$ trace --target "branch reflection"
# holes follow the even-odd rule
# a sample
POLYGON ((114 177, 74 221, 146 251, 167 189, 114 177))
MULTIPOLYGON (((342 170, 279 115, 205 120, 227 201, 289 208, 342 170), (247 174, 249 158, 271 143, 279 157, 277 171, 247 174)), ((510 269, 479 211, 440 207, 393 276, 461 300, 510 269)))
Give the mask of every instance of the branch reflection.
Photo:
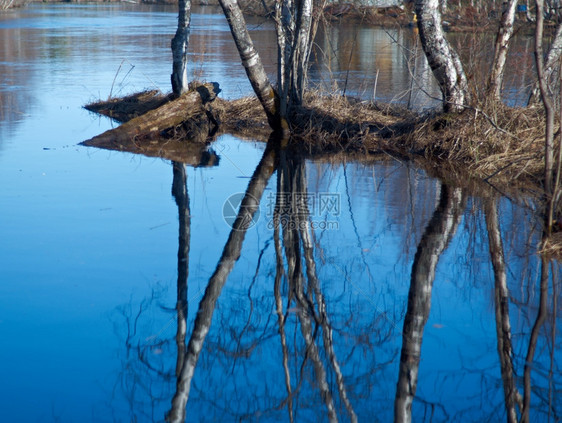
POLYGON ((243 241, 250 222, 258 209, 260 201, 268 181, 275 169, 275 157, 274 140, 270 140, 262 158, 251 179, 242 202, 237 216, 221 257, 214 272, 209 281, 204 295, 200 303, 193 329, 182 362, 181 369, 178 373, 177 386, 176 392, 172 400, 172 411, 168 416, 169 421, 184 421, 186 404, 189 398, 191 384, 196 366, 206 337, 210 329, 215 306, 228 277, 240 255, 243 241))
POLYGON ((334 373, 339 396, 352 422, 357 422, 357 417, 348 397, 341 369, 334 350, 333 335, 325 301, 317 274, 309 213, 307 201, 308 197, 305 163, 301 155, 295 155, 283 149, 280 153, 280 161, 278 173, 276 205, 274 215, 274 234, 277 265, 275 283, 275 293, 280 335, 283 351, 283 364, 285 372, 288 398, 287 402, 290 421, 293 421, 292 398, 292 388, 287 363, 287 348, 284 326, 287 315, 283 313, 282 300, 280 296, 280 286, 284 272, 280 231, 281 231, 287 266, 288 297, 285 310, 289 310, 293 301, 299 318, 301 331, 306 346, 305 359, 311 360, 322 399, 325 405, 329 421, 338 421, 337 414, 327 376, 325 365, 320 356, 320 350, 316 340, 317 331, 320 330, 327 363, 334 373))
MULTIPOLYGON (((383 247, 395 250, 393 257, 400 257, 406 243, 417 246, 413 260, 403 261, 392 283, 380 276, 379 263, 388 256, 361 246, 369 244, 361 225, 373 218, 372 207, 348 214, 353 224, 338 216, 338 230, 317 228, 319 214, 310 198, 326 190, 324 185, 314 186, 316 166, 287 147, 287 140, 271 139, 245 192, 244 199, 217 264, 204 280, 205 294, 197 306, 188 308, 188 274, 191 266, 190 284, 198 284, 193 262, 189 263, 192 229, 185 165, 174 163, 172 191, 179 213, 176 307, 158 307, 158 292, 135 308, 125 309, 127 360, 123 362, 122 388, 130 399, 130 414, 150 420, 185 421, 232 421, 255 420, 299 422, 304 421, 398 421, 499 421, 557 421, 561 415, 558 329, 556 320, 560 281, 552 273, 553 265, 546 256, 529 257, 520 253, 531 232, 501 231, 500 223, 516 225, 520 220, 500 219, 497 199, 486 199, 482 208, 462 190, 432 180, 424 186, 417 178, 410 178, 427 205, 425 218, 407 212, 408 230, 417 222, 428 221, 425 228, 410 231, 411 240, 401 235, 393 246, 391 237, 383 247), (267 189, 272 191, 269 214, 250 231, 251 222, 267 189), (458 265, 455 250, 465 252, 469 242, 469 260, 458 265), (154 309, 169 314, 147 329, 146 321, 154 320, 154 309), (441 289, 446 290, 454 305, 444 304, 441 289), (459 272, 459 281, 448 282, 453 272, 459 272), (435 323, 428 321, 432 304, 435 323), (467 393, 465 404, 456 402, 467 393), (371 265, 373 272, 367 276, 365 269, 371 265), (458 351, 458 357, 444 356, 458 351), (473 409, 478 400, 483 407, 473 409), (399 275, 407 275, 403 284, 399 275)), ((380 232, 368 232, 375 240, 380 232)), ((393 201, 399 208, 405 201, 393 201)))
MULTIPOLYGON (((484 208, 488 235, 490 256, 494 272, 495 286, 494 295, 497 341, 497 347, 501 372, 507 421, 511 423, 536 421, 537 416, 531 417, 531 407, 532 395, 548 386, 549 395, 541 400, 545 402, 548 418, 554 412, 553 420, 557 421, 553 388, 554 382, 553 378, 554 352, 556 348, 556 306, 557 302, 556 279, 552 277, 550 271, 552 264, 547 254, 541 253, 539 259, 539 286, 538 309, 530 334, 526 348, 522 348, 518 351, 514 351, 512 341, 512 331, 509 311, 510 291, 508 287, 506 265, 498 214, 497 198, 485 200, 484 208), (546 381, 535 380, 533 387, 532 374, 534 369, 538 377, 546 375, 538 370, 544 365, 536 357, 540 334, 547 320, 549 312, 548 302, 549 294, 549 284, 552 280, 553 305, 551 310, 552 322, 552 329, 550 333, 550 368, 546 381), (522 395, 518 386, 517 370, 514 361, 522 359, 525 353, 523 364, 522 395)), ((549 344, 548 335, 543 337, 543 342, 549 344)), ((546 231, 543 235, 543 244, 546 237, 546 231)), ((544 228, 548 227, 547 221, 544 228)))
POLYGON ((396 422, 410 422, 412 418, 412 405, 417 389, 419 365, 421 357, 421 350, 424 328, 430 313, 432 290, 436 267, 440 257, 455 233, 461 218, 464 207, 464 196, 460 188, 452 188, 444 184, 441 187, 441 193, 439 203, 422 237, 417 249, 412 268, 407 310, 404 322, 402 347, 399 368, 399 372, 394 409, 396 422))

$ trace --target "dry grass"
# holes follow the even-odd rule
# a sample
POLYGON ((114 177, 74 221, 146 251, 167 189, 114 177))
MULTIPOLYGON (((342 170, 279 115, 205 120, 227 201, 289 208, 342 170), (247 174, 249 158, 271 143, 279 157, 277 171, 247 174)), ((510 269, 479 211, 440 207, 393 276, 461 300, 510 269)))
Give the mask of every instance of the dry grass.
POLYGON ((549 237, 543 244, 542 248, 539 252, 540 254, 544 254, 551 257, 555 259, 562 260, 562 232, 556 232, 549 237))
POLYGON ((111 98, 106 101, 99 101, 88 104, 83 107, 89 111, 111 117, 119 122, 125 122, 133 118, 141 115, 149 111, 157 108, 169 101, 173 97, 170 95, 164 95, 159 91, 153 90, 136 93, 124 97, 116 98, 111 98))
MULTIPOLYGON (((512 183, 522 181, 542 184, 543 161, 544 117, 539 107, 511 108, 497 104, 468 109, 460 115, 436 115, 420 116, 404 109, 362 101, 335 95, 321 95, 316 92, 308 92, 305 98, 305 105, 293 111, 291 118, 291 128, 296 146, 309 153, 320 153, 341 151, 370 153, 384 151, 422 157, 439 164, 450 164, 463 167, 479 178, 512 183)), ((265 114, 257 98, 246 97, 229 101, 218 98, 211 103, 211 109, 220 125, 220 131, 263 140, 268 138, 270 131, 265 114)), ((124 121, 160 106, 172 98, 152 91, 148 91, 117 99, 112 99, 87 105, 86 109, 124 121)))
MULTIPOLYGON (((304 106, 293 111, 291 118, 292 148, 309 155, 330 160, 334 155, 363 160, 375 157, 376 153, 416 161, 432 175, 454 179, 453 183, 463 186, 477 179, 486 181, 504 193, 524 188, 540 197, 544 167, 544 115, 539 107, 513 108, 495 104, 471 108, 459 115, 416 115, 406 110, 338 96, 322 95, 316 92, 306 94, 304 106)), ((271 133, 265 114, 257 98, 248 97, 229 101, 217 98, 207 106, 219 125, 219 133, 231 133, 243 138, 266 141, 271 133)), ((152 92, 145 92, 119 99, 115 99, 86 106, 90 110, 124 121, 167 102, 172 97, 152 92)), ((165 140, 154 146, 161 157, 167 157, 166 148, 176 157, 186 137, 177 140, 177 135, 172 137, 175 144, 165 140)), ((562 233, 556 233, 545 245, 545 251, 554 256, 562 257, 562 233)), ((201 134, 205 138, 208 131, 204 127, 201 134)))
POLYGON ((412 133, 405 137, 399 137, 399 143, 431 160, 452 163, 466 168, 473 175, 483 179, 506 183, 524 182, 525 183, 542 184, 543 171, 544 117, 539 108, 511 108, 501 105, 494 105, 485 107, 468 109, 460 115, 439 115, 420 120, 412 133))
MULTIPOLYGON (((539 107, 513 108, 495 104, 468 109, 460 115, 433 115, 419 116, 407 110, 387 105, 381 105, 335 95, 322 95, 317 92, 308 92, 305 98, 305 105, 293 111, 291 118, 294 147, 310 154, 342 151, 369 154, 385 151, 412 157, 423 157, 440 166, 462 167, 478 178, 506 184, 523 183, 542 185, 543 161, 544 117, 539 107)), ((220 124, 220 132, 233 134, 246 138, 266 140, 271 132, 264 111, 256 97, 247 97, 235 100, 214 99, 210 109, 220 124)), ((86 109, 124 121, 164 104, 172 97, 149 91, 87 105, 86 109)))

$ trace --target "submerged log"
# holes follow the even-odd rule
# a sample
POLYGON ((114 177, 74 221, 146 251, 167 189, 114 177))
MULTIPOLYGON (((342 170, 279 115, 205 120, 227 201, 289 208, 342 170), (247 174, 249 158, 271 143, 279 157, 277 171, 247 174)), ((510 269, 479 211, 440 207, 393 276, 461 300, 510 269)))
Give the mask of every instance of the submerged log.
POLYGON ((216 82, 196 86, 192 90, 176 99, 168 97, 160 97, 151 102, 156 108, 135 117, 131 113, 135 108, 135 103, 144 102, 131 95, 119 101, 111 101, 88 106, 88 110, 114 117, 118 116, 124 123, 118 127, 107 131, 95 137, 81 143, 81 145, 140 154, 152 157, 159 157, 185 163, 194 166, 212 166, 218 164, 218 157, 213 151, 206 151, 206 143, 210 130, 210 121, 215 121, 208 107, 208 103, 212 102, 220 91, 216 82), (181 128, 180 132, 175 130, 181 128))
POLYGON ((132 141, 138 141, 140 138, 147 139, 158 137, 166 131, 179 126, 183 123, 202 115, 207 115, 206 104, 214 100, 220 90, 217 83, 207 83, 209 84, 199 85, 192 90, 176 99, 168 102, 153 110, 147 112, 124 123, 118 127, 107 131, 95 137, 83 142, 82 145, 99 147, 114 143, 112 144, 128 143, 132 141))

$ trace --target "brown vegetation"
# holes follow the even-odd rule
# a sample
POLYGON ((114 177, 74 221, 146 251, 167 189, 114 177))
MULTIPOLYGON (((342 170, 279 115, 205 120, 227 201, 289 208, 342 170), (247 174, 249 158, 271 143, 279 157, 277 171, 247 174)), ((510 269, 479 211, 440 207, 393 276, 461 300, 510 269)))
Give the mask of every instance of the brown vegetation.
MULTIPOLYGON (((544 114, 539 107, 511 108, 501 105, 481 109, 471 108, 461 114, 417 115, 404 109, 338 96, 325 96, 315 93, 307 92, 305 105, 296 111, 292 121, 292 147, 308 154, 319 154, 327 152, 359 152, 363 154, 390 153, 425 158, 440 166, 464 167, 476 177, 500 185, 523 186, 540 190, 544 165, 542 154, 543 142, 544 114)), ((214 117, 220 124, 217 133, 231 133, 242 137, 266 140, 271 131, 264 112, 257 97, 246 97, 230 101, 219 98, 212 101, 210 108, 214 117)), ((90 104, 87 109, 112 117, 119 121, 126 121, 168 101, 171 97, 153 92, 145 92, 136 95, 90 104)), ((183 123, 168 133, 178 139, 186 136, 183 123)))
MULTIPOLYGON (((516 190, 540 199, 543 192, 544 158, 544 113, 540 107, 512 108, 496 103, 480 108, 468 108, 461 114, 440 114, 420 116, 399 108, 337 96, 323 96, 317 93, 307 92, 303 106, 293 111, 290 147, 308 156, 318 157, 340 152, 365 159, 382 155, 414 160, 434 176, 445 177, 451 182, 465 186, 475 180, 485 181, 498 191, 506 193, 516 190)), ((219 158, 205 149, 217 134, 230 133, 245 138, 266 141, 271 131, 264 111, 257 97, 247 97, 231 101, 215 98, 208 103, 205 111, 198 110, 199 120, 195 119, 188 125, 183 121, 172 127, 160 129, 151 139, 121 138, 118 143, 111 139, 112 132, 85 142, 85 145, 155 156, 199 166, 214 165, 219 158), (206 121, 210 117, 219 125, 216 129, 206 121)), ((151 92, 120 98, 86 106, 90 110, 125 121, 152 107, 170 102, 173 97, 151 92)), ((562 224, 543 247, 550 255, 562 255, 562 224)), ((560 219, 560 209, 556 217, 560 219)))

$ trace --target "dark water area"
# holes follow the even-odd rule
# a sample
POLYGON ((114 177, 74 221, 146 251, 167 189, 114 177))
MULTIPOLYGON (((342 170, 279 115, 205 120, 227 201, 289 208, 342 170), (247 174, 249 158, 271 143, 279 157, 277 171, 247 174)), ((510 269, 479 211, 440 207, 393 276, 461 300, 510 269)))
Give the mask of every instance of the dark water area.
MULTIPOLYGON (((537 252, 542 230, 535 205, 524 198, 501 197, 492 189, 469 190, 446 184, 413 164, 388 157, 358 161, 341 156, 312 159, 296 156, 274 145, 221 135, 210 147, 220 159, 214 166, 194 167, 142 156, 83 147, 77 144, 117 125, 81 108, 89 101, 155 88, 168 92, 171 65, 170 42, 176 22, 174 8, 120 4, 36 5, 0 14, 0 299, 0 422, 78 421, 83 422, 162 421, 185 410, 187 421, 407 421, 410 402, 412 421, 458 422, 505 421, 510 409, 520 417, 519 401, 535 423, 561 420, 560 264, 543 260, 537 252)), ((330 60, 314 64, 311 74, 317 84, 337 76, 337 88, 370 98, 378 68, 376 98, 427 107, 419 86, 408 100, 410 61, 398 45, 406 45, 412 34, 357 26, 357 33, 343 27, 319 38, 323 51, 333 50, 330 60), (360 54, 348 54, 353 42, 360 54)), ((191 73, 201 79, 219 82, 227 99, 251 93, 224 18, 214 9, 197 9, 193 19, 191 73)), ((274 67, 273 35, 270 24, 252 21, 252 33, 273 75, 274 67)), ((436 88, 429 78, 419 85, 430 92, 436 88)), ((419 71, 425 66, 420 58, 415 60, 419 71)))

